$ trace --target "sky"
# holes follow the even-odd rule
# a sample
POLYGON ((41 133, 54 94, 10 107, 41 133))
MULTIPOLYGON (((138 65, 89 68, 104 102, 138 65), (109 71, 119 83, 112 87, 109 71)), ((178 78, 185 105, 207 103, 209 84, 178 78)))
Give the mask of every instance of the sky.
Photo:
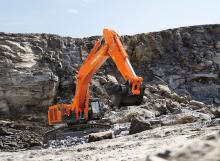
POLYGON ((64 36, 79 37, 79 38, 97 35, 101 35, 103 28, 110 28, 115 30, 121 35, 131 35, 139 33, 144 33, 185 26, 208 24, 220 24, 220 0, 0 0, 0 32, 27 33, 50 33, 64 36))

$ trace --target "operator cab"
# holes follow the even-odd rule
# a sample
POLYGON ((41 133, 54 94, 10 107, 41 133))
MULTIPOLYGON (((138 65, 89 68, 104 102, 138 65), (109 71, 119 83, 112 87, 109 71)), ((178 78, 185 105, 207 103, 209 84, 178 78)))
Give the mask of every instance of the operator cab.
POLYGON ((98 98, 92 98, 94 99, 90 99, 89 104, 89 120, 94 120, 95 118, 95 120, 103 118, 102 117, 102 108, 100 102, 98 98))
MULTIPOLYGON (((93 120, 98 120, 102 119, 103 113, 101 104, 98 98, 90 98, 89 103, 88 120, 88 121, 93 120)), ((77 123, 75 117, 75 113, 74 112, 72 113, 68 116, 66 115, 62 115, 62 119, 64 123, 70 124, 74 124, 77 123)), ((84 113, 80 113, 82 114, 79 114, 79 121, 78 123, 85 123, 86 121, 85 116, 84 118, 84 113)))

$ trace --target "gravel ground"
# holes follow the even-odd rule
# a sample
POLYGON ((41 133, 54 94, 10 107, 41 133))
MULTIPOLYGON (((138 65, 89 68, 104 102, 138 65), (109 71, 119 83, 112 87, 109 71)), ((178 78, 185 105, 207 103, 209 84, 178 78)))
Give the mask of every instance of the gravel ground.
POLYGON ((118 138, 83 144, 78 145, 70 147, 53 149, 53 148, 37 150, 32 150, 16 152, 1 152, 0 155, 1 160, 5 161, 22 160, 34 160, 38 161, 41 160, 43 161, 48 160, 66 160, 64 161, 73 160, 79 161, 90 160, 99 161, 103 160, 107 161, 120 160, 133 160, 131 161, 140 160, 146 160, 146 157, 169 147, 175 150, 179 148, 183 145, 187 144, 195 140, 201 139, 205 137, 213 134, 220 131, 220 126, 208 126, 198 122, 192 123, 179 125, 158 127, 154 129, 145 131, 137 134, 120 137, 118 138))

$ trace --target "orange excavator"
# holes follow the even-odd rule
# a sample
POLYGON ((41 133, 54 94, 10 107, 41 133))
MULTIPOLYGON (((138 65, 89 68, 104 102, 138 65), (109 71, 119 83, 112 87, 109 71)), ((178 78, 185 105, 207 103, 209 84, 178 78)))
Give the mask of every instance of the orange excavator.
POLYGON ((112 97, 113 104, 117 106, 129 105, 133 105, 140 104, 142 100, 144 88, 142 86, 142 77, 137 76, 134 71, 129 61, 128 56, 123 46, 117 33, 112 30, 104 29, 103 32, 103 37, 95 43, 95 45, 81 66, 77 76, 75 95, 71 103, 69 104, 61 103, 48 107, 48 121, 49 125, 61 124, 65 123, 69 125, 78 125, 83 123, 87 123, 91 120, 100 119, 101 117, 101 110, 100 103, 98 99, 89 99, 89 84, 94 74, 103 64, 110 56, 126 82, 125 84, 115 85, 112 89, 107 91, 112 97))

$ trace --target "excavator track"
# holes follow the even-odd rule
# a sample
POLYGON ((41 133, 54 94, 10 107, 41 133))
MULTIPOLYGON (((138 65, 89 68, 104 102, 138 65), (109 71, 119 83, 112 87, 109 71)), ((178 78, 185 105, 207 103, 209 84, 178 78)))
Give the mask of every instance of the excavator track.
POLYGON ((108 124, 94 123, 86 123, 82 124, 66 125, 65 126, 55 129, 49 131, 44 134, 43 139, 43 144, 47 146, 50 140, 60 140, 64 139, 68 136, 73 137, 83 137, 92 133, 104 131, 109 130, 111 127, 112 126, 108 124))

